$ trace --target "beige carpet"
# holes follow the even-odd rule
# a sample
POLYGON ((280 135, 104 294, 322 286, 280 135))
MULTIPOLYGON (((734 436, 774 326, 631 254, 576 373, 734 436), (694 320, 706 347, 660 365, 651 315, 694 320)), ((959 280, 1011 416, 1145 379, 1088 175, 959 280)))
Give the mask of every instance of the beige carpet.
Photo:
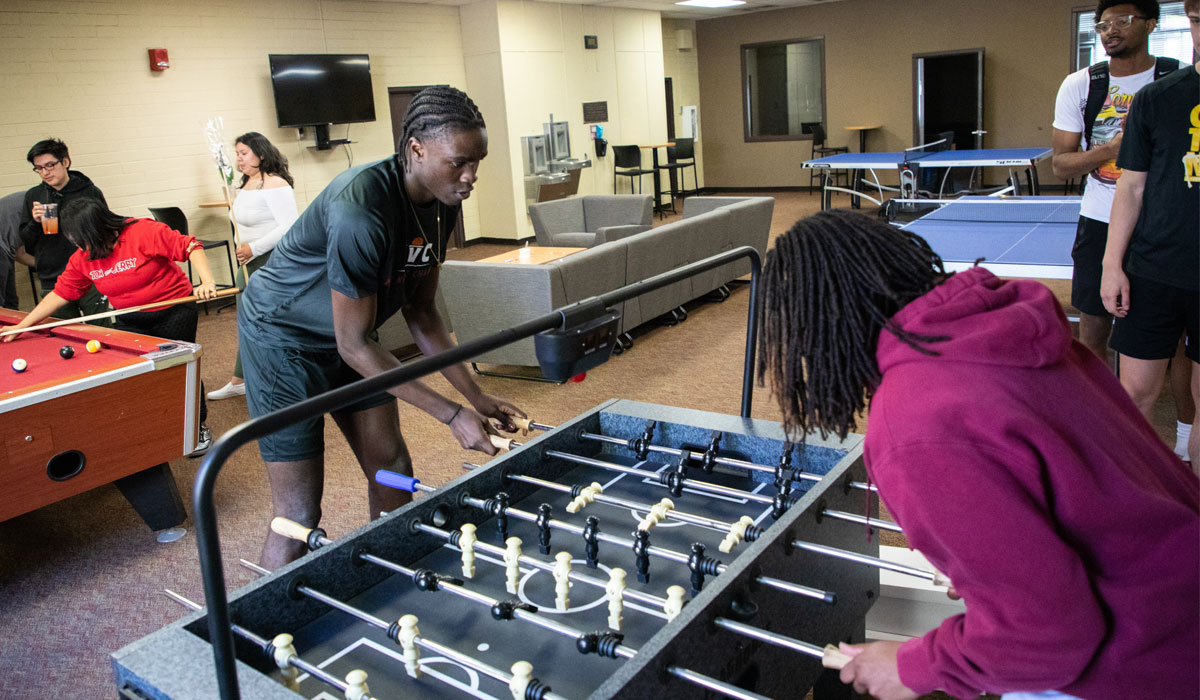
MULTIPOLYGON (((193 533, 173 544, 159 544, 113 486, 106 486, 0 524, 0 698, 113 698, 108 654, 182 616, 186 611, 160 592, 168 587, 198 601, 203 598, 193 533)), ((551 385, 501 379, 479 378, 486 391, 512 400, 537 420, 555 425, 613 397, 733 414, 739 411, 748 287, 740 284, 725 303, 693 304, 687 321, 673 328, 653 328, 638 333, 634 349, 589 373, 585 382, 551 385)), ((251 445, 238 452, 223 471, 216 490, 225 568, 232 589, 253 578, 236 564, 238 557, 256 560, 270 513, 269 493, 257 450, 251 445)), ((323 525, 335 539, 367 521, 365 479, 330 420, 326 423, 327 471, 323 525)), ((461 473, 461 462, 485 460, 485 456, 460 449, 442 424, 401 404, 401 420, 419 478, 435 487, 461 473)), ((231 372, 235 350, 235 318, 230 311, 201 317, 199 340, 204 346, 202 373, 209 390, 223 385, 231 372)), ((817 196, 783 192, 777 196, 773 232, 778 234, 819 205, 817 196)), ((248 418, 241 398, 209 403, 209 425, 218 435, 248 418)), ((190 511, 190 493, 197 462, 181 458, 172 465, 190 511)), ((755 388, 754 417, 779 419, 765 389, 755 388)), ((453 258, 474 259, 502 251, 504 246, 479 245, 451 253, 453 258)), ((1159 430, 1173 434, 1172 408, 1163 400, 1159 430)), ((451 390, 441 376, 429 380, 440 391, 451 390)))

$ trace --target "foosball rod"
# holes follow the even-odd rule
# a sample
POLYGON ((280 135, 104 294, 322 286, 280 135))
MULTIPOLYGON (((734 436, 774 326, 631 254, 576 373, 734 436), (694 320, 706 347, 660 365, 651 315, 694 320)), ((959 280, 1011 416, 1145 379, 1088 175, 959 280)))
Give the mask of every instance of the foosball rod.
MULTIPOLYGON (((734 458, 715 456, 712 461, 717 464, 775 475, 776 467, 751 462, 734 458)), ((693 461, 704 461, 706 454, 684 449, 644 443, 646 451, 677 456, 684 456, 693 461)), ((634 450, 629 440, 580 430, 579 437, 583 439, 626 447, 634 450)), ((536 423, 528 419, 513 419, 518 428, 525 430, 532 428, 545 431, 555 430, 554 426, 536 423)), ((818 482, 823 479, 823 475, 811 474, 798 469, 794 476, 803 480, 818 482)), ((863 482, 852 481, 848 484, 852 488, 877 492, 877 487, 863 482)), ((513 446, 522 444, 510 441, 513 446)))
MULTIPOLYGON (((766 576, 759 576, 754 580, 764 585, 785 592, 819 600, 829 604, 836 603, 836 594, 830 591, 826 591, 766 576)), ((380 483, 405 490, 418 491, 429 493, 435 492, 439 489, 422 484, 416 478, 380 469, 376 474, 377 480, 383 479, 380 483)), ((646 552, 653 554, 658 550, 658 556, 690 566, 690 557, 681 553, 653 546, 649 546, 646 552), (664 556, 665 552, 673 556, 664 556)), ((551 526, 582 536, 584 529, 552 518, 549 522, 551 526)), ((622 546, 632 547, 632 541, 598 532, 597 539, 622 546)), ((505 512, 518 518, 537 524, 538 516, 510 507, 505 512)), ((463 499, 466 504, 487 511, 486 502, 468 496, 463 499)), ((722 573, 727 567, 720 562, 716 562, 716 573, 722 573)), ((476 468, 479 466, 464 462, 463 467, 476 468)), ((536 482, 542 480, 533 478, 536 482)), ((509 474, 509 478, 516 478, 509 474)))
POLYGON ((912 567, 864 554, 800 540, 792 540, 791 546, 798 549, 891 571, 898 573, 928 580, 935 586, 950 587, 951 583, 950 579, 940 572, 912 567))
MULTIPOLYGON (((443 590, 492 609, 505 608, 505 602, 462 586, 460 579, 440 575, 428 570, 413 569, 360 550, 356 555, 359 559, 410 577, 415 585, 420 586, 419 580, 432 580, 426 590, 443 590)), ((578 647, 582 645, 590 634, 538 614, 535 606, 527 606, 530 610, 518 605, 511 606, 511 616, 552 632, 575 639, 578 647)), ((334 544, 320 528, 309 528, 284 518, 276 517, 271 521, 271 529, 278 534, 303 542, 313 549, 334 544)), ((638 651, 618 641, 611 645, 611 657, 632 658, 638 651)), ((330 605, 351 607, 332 598, 325 602, 330 605)))
MULTIPOLYGON (((322 669, 303 660, 295 653, 285 655, 284 661, 288 666, 306 673, 342 691, 349 699, 352 685, 329 674, 322 669)), ((235 633, 257 646, 269 657, 279 663, 279 656, 275 653, 278 648, 273 641, 270 641, 239 625, 234 624, 230 626, 235 633)), ((164 589, 164 593, 169 597, 194 611, 203 610, 201 605, 169 589, 164 589)), ((357 700, 375 700, 371 695, 360 695, 357 700)), ((278 641, 282 634, 274 638, 278 641)), ((297 689, 288 685, 291 690, 297 689)))
MULTIPOLYGON (((623 590, 622 596, 661 609, 665 606, 667 599, 630 588, 623 590)), ((453 537, 453 532, 420 522, 413 524, 414 529, 439 537, 448 541, 453 537)), ((602 589, 607 588, 607 582, 573 570, 569 574, 570 580, 579 582, 602 589)), ((552 572, 555 564, 544 561, 522 554, 519 558, 520 562, 541 570, 552 572)), ((472 546, 476 549, 497 556, 503 557, 506 550, 501 547, 480 541, 476 541, 472 546)), ((647 612, 662 619, 667 619, 667 614, 654 611, 647 612)), ((504 566, 503 563, 491 561, 498 566, 504 566)))

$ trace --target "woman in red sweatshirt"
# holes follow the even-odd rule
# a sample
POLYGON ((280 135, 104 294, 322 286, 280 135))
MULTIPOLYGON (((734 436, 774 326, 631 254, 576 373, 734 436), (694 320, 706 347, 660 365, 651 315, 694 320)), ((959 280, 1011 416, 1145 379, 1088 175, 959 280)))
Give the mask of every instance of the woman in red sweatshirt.
POLYGON ((917 236, 861 215, 831 210, 801 221, 777 241, 767 258, 760 378, 769 377, 790 435, 800 436, 810 429, 845 436, 870 403, 864 457, 869 474, 909 542, 952 580, 968 609, 917 640, 842 647, 853 658, 840 672, 843 681, 882 700, 907 700, 939 689, 964 699, 988 693, 1094 700, 1200 697, 1200 483, 1160 439, 1101 361, 1075 340, 1055 296, 1039 282, 999 280, 982 267, 948 275, 939 257, 917 236))
MULTIPOLYGON (((201 300, 212 299, 216 293, 214 280, 200 243, 192 236, 185 236, 158 221, 125 217, 112 212, 100 199, 80 198, 66 202, 60 212, 61 231, 79 248, 68 260, 54 287, 23 320, 11 328, 24 328, 39 324, 69 302, 79 299, 93 286, 106 297, 115 310, 195 295, 201 300), (176 262, 190 261, 198 273, 202 284, 194 290, 189 280, 176 262)), ((179 341, 195 343, 198 314, 195 302, 117 315, 114 325, 117 329, 179 341)), ((203 453, 211 442, 211 434, 205 425, 206 407, 201 387, 200 434, 194 456, 203 453)), ((8 341, 20 338, 18 334, 4 337, 8 341)))

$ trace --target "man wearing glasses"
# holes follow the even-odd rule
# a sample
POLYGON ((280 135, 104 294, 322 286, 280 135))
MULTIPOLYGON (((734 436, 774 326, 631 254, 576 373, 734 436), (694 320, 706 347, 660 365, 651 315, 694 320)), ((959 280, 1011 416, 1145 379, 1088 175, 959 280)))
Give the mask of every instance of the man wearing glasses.
MULTIPOLYGON (((1057 96, 1053 126, 1053 173, 1064 180, 1087 176, 1072 254, 1074 262, 1071 303, 1080 312, 1079 341, 1108 363, 1108 347, 1113 320, 1100 297, 1102 264, 1108 232, 1109 217, 1120 171, 1115 162, 1122 143, 1125 118, 1135 94, 1143 87, 1179 69, 1178 60, 1149 55, 1148 39, 1158 24, 1159 4, 1154 0, 1100 0, 1095 12, 1095 29, 1110 59, 1071 74, 1063 81, 1057 96)), ((1172 367, 1172 388, 1176 398, 1177 424, 1176 453, 1186 461, 1191 424, 1182 421, 1190 421, 1195 410, 1190 397, 1190 362, 1182 355, 1182 346, 1172 367)))
MULTIPOLYGON (((106 203, 103 194, 87 176, 70 168, 71 162, 66 144, 58 139, 51 138, 37 142, 26 155, 42 182, 25 193, 20 222, 20 236, 26 252, 34 257, 37 276, 44 294, 52 290, 58 277, 63 271, 69 258, 77 249, 66 236, 59 233, 48 233, 42 222, 46 204, 56 204, 60 206, 73 199, 87 197, 95 198, 106 203)), ((93 286, 82 298, 68 304, 55 314, 60 317, 69 318, 103 312, 108 309, 107 301, 93 286)), ((110 325, 109 321, 101 320, 98 325, 110 325)))

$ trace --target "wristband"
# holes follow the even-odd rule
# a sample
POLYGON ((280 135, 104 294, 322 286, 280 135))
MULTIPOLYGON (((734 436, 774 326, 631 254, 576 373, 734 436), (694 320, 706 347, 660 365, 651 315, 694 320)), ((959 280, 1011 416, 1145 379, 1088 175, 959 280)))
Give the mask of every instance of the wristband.
POLYGON ((443 423, 447 425, 450 425, 463 409, 463 404, 457 404, 457 408, 452 417, 443 423))

